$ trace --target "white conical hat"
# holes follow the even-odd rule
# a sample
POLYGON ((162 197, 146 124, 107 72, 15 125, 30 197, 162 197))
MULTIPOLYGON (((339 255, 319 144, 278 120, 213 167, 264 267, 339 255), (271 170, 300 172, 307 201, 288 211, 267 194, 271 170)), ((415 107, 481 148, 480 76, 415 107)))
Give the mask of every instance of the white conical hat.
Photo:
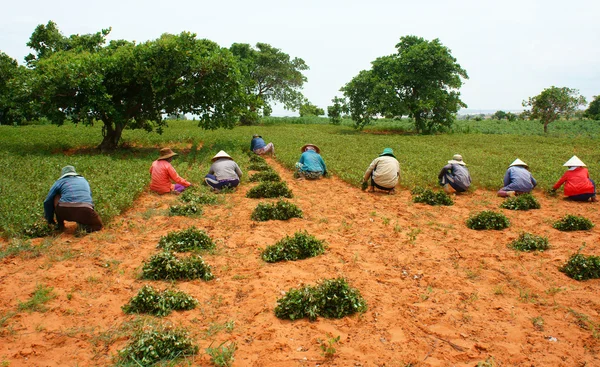
POLYGON ((563 166, 570 167, 586 167, 586 165, 575 155, 569 159, 563 166))
POLYGON ((212 162, 213 161, 220 158, 227 158, 232 159, 225 151, 221 150, 212 158, 212 162))
POLYGON ((511 163, 509 167, 516 166, 523 166, 528 167, 528 165, 524 162, 518 158, 516 160, 511 163))

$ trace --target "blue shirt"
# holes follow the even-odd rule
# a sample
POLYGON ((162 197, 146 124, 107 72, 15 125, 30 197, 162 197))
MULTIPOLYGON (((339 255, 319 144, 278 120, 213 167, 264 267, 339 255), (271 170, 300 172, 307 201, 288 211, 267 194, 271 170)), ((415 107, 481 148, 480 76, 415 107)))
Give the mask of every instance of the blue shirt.
POLYGON ((509 167, 505 174, 504 179, 504 187, 500 190, 505 191, 514 191, 527 193, 531 191, 537 184, 531 173, 524 167, 520 166, 513 166, 509 167))
POLYGON ((253 138, 251 142, 251 147, 249 148, 253 151, 257 149, 260 149, 265 147, 266 145, 265 141, 260 137, 256 137, 258 138, 253 138))
POLYGON ((88 203, 93 205, 90 186, 87 180, 81 176, 66 176, 56 181, 51 188, 44 202, 44 215, 46 220, 50 223, 54 221, 54 197, 57 195, 61 195, 59 202, 68 203, 88 203))
POLYGON ((311 172, 323 172, 325 175, 327 171, 326 166, 321 156, 316 151, 310 150, 306 150, 301 156, 299 162, 301 165, 301 170, 311 172))

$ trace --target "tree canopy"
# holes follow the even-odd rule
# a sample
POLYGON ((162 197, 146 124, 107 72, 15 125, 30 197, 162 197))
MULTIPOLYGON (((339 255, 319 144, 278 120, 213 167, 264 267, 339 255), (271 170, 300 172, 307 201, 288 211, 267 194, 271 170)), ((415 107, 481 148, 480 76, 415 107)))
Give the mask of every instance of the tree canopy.
POLYGON ((585 105, 586 101, 584 97, 579 95, 579 90, 565 87, 560 88, 553 86, 543 90, 540 94, 523 101, 523 107, 531 107, 529 118, 532 120, 536 119, 540 119, 544 127, 544 132, 547 132, 547 128, 550 123, 557 120, 562 116, 567 117, 573 113, 581 105, 585 105))
POLYGON ((243 84, 247 95, 246 102, 247 108, 242 117, 242 123, 252 123, 257 120, 260 112, 264 115, 269 115, 271 111, 271 103, 276 102, 281 103, 287 110, 297 110, 305 100, 301 90, 307 79, 302 72, 309 69, 304 60, 297 58, 292 58, 286 53, 265 43, 257 43, 255 48, 248 44, 242 43, 235 43, 229 48, 238 60, 243 79, 243 84))
POLYGON ((301 117, 306 116, 319 116, 324 115, 325 112, 324 109, 318 107, 318 106, 314 105, 309 102, 306 102, 301 105, 299 109, 299 113, 301 117))
POLYGON ((459 89, 462 85, 462 79, 468 79, 466 71, 458 64, 448 48, 442 45, 439 39, 428 41, 416 36, 404 36, 396 46, 398 53, 378 58, 372 62, 372 68, 361 72, 341 89, 348 100, 349 110, 357 128, 361 128, 370 123, 372 118, 376 116, 395 117, 407 115, 414 120, 416 132, 431 133, 443 126, 450 126, 458 109, 467 106, 460 99, 459 89))
POLYGON ((593 120, 600 120, 600 96, 594 96, 594 98, 592 102, 590 102, 588 109, 585 111, 584 116, 593 120))

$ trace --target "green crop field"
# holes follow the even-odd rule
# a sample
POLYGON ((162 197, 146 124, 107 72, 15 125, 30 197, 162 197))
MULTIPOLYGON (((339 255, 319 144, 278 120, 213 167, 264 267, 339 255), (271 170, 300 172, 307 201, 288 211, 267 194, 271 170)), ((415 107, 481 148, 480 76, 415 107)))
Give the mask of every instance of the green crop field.
POLYGON ((300 147, 307 142, 317 144, 330 171, 347 182, 358 187, 366 166, 386 147, 393 148, 402 168, 402 187, 435 186, 438 171, 454 153, 461 153, 471 172, 474 188, 495 190, 501 187, 504 171, 517 156, 528 163, 541 188, 549 188, 564 171, 563 163, 575 153, 589 166, 591 178, 600 178, 600 152, 597 148, 600 129, 593 121, 559 121, 553 124, 548 135, 543 135, 541 124, 535 122, 459 121, 451 132, 437 135, 415 135, 402 133, 409 128, 406 121, 383 121, 363 132, 355 131, 346 120, 339 126, 328 125, 325 118, 268 118, 261 126, 239 127, 229 130, 204 131, 193 121, 172 121, 162 135, 136 130, 126 130, 122 136, 126 147, 110 154, 101 154, 92 148, 102 140, 100 127, 36 125, 16 127, 0 126, 0 229, 5 237, 18 235, 21 230, 41 217, 43 210, 42 203, 52 183, 58 178, 61 167, 71 163, 90 182, 96 207, 105 222, 127 209, 149 183, 148 169, 160 146, 170 146, 181 153, 174 165, 180 175, 195 183, 200 183, 209 166, 211 157, 220 149, 227 151, 244 168, 248 165, 247 151, 253 133, 258 133, 275 144, 278 160, 290 170, 300 155, 300 147))

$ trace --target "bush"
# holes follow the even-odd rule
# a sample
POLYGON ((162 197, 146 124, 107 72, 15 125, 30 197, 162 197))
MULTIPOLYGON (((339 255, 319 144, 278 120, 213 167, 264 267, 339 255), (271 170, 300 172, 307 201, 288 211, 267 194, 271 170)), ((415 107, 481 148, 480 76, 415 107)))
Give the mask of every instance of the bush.
POLYGON ((539 203, 535 197, 528 193, 506 199, 500 206, 502 208, 512 210, 521 210, 540 209, 541 207, 539 203))
POLYGON ((187 203, 207 205, 215 204, 218 202, 218 198, 215 194, 207 192, 203 192, 196 189, 192 189, 188 188, 179 196, 180 201, 187 203))
POLYGON ((136 332, 126 347, 119 352, 120 365, 137 366, 149 366, 161 361, 169 360, 173 360, 194 355, 198 352, 198 347, 194 345, 192 340, 185 329, 175 328, 169 325, 152 325, 136 332))
POLYGON ((194 298, 182 291, 170 290, 158 291, 151 286, 145 284, 139 291, 122 309, 126 313, 145 313, 157 316, 167 316, 174 310, 190 310, 195 308, 198 303, 194 298))
POLYGON ((359 312, 364 312, 367 308, 366 302, 362 297, 359 291, 349 286, 344 278, 325 279, 315 287, 306 286, 299 289, 290 289, 283 298, 278 299, 275 314, 278 318, 294 320, 307 317, 311 320, 315 320, 319 316, 330 318, 341 318, 359 312))
POLYGON ((577 253, 572 255, 566 263, 559 270, 575 280, 579 280, 596 279, 600 278, 600 257, 596 256, 587 256, 577 253))
POLYGON ((185 230, 169 232, 166 236, 162 236, 160 239, 157 247, 162 248, 166 250, 179 252, 199 250, 209 250, 215 248, 215 244, 207 233, 194 227, 191 227, 185 230))
POLYGON ((553 228, 557 229, 561 231, 567 231, 588 230, 595 226, 590 220, 584 217, 567 214, 562 218, 553 224, 553 228))
POLYGON ((202 279, 207 281, 215 278, 211 271, 211 267, 205 263, 203 259, 199 256, 195 255, 182 259, 177 258, 172 252, 166 251, 152 256, 149 261, 144 263, 142 270, 142 278, 154 280, 183 280, 202 279))
POLYGON ((293 194, 285 182, 263 182, 258 185, 247 191, 246 198, 275 198, 279 197, 292 198, 293 194))
POLYGON ((293 237, 287 236, 273 245, 268 247, 262 252, 261 256, 264 261, 268 262, 287 261, 291 261, 313 257, 323 254, 325 251, 325 246, 323 241, 317 239, 313 236, 309 235, 306 231, 301 232, 296 232, 293 237))
POLYGON ((249 161, 252 163, 262 164, 266 164, 266 162, 264 158, 258 155, 253 152, 248 153, 249 161))
POLYGON ((509 219, 501 213, 497 213, 493 211, 483 211, 469 217, 466 222, 467 227, 471 229, 478 230, 501 230, 507 228, 510 224, 509 219))
POLYGON ((270 166, 265 163, 254 163, 250 165, 249 164, 248 170, 259 171, 267 171, 272 170, 270 166))
POLYGON ((280 200, 274 204, 266 203, 259 203, 251 215, 251 219, 257 221, 280 220, 287 220, 291 218, 302 218, 303 213, 295 204, 282 200, 280 200))
POLYGON ((262 171, 252 175, 249 179, 250 182, 260 182, 258 181, 266 182, 264 181, 273 182, 277 182, 281 181, 281 179, 278 173, 274 171, 270 170, 268 171, 262 171))
POLYGON ((200 205, 195 202, 190 202, 186 204, 176 205, 170 206, 169 211, 169 216, 198 216, 202 215, 203 211, 200 205))
POLYGON ((518 239, 511 242, 508 246, 516 250, 528 252, 533 251, 543 251, 547 250, 550 246, 549 245, 548 238, 535 235, 528 233, 521 233, 518 239))
POLYGON ((55 230, 54 226, 49 224, 44 220, 40 220, 35 222, 30 225, 23 228, 22 233, 24 237, 31 238, 45 237, 53 234, 55 230))
POLYGON ((442 191, 436 192, 430 189, 425 189, 418 187, 410 191, 414 195, 413 202, 418 203, 423 203, 434 206, 439 205, 450 206, 454 204, 453 200, 449 195, 442 191))

